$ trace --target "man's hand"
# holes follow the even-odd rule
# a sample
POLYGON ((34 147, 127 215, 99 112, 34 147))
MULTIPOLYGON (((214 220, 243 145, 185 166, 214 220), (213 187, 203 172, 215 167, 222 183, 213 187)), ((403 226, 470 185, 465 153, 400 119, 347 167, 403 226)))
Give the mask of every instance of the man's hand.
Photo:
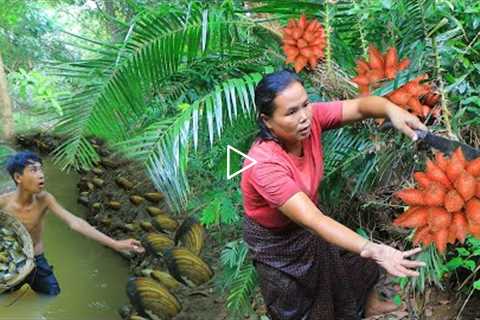
POLYGON ((408 136, 415 142, 418 138, 413 129, 419 129, 423 130, 428 131, 428 129, 415 115, 411 114, 407 111, 397 106, 390 102, 387 108, 387 113, 390 120, 393 126, 398 130, 402 132, 408 136))
POLYGON ((407 276, 419 276, 418 272, 411 269, 415 268, 425 266, 424 262, 405 259, 416 254, 422 250, 418 248, 403 252, 389 246, 381 244, 377 244, 370 242, 368 242, 363 249, 360 254, 363 258, 370 258, 374 260, 389 273, 394 276, 404 277, 407 276))
POLYGON ((117 251, 121 252, 125 251, 130 252, 143 253, 145 250, 139 241, 132 239, 118 241, 113 239, 107 235, 97 230, 86 221, 74 215, 70 212, 62 207, 50 193, 46 193, 46 200, 49 208, 55 215, 61 219, 73 230, 78 232, 83 235, 100 243, 117 251))
POLYGON ((117 240, 115 243, 114 249, 119 252, 123 251, 141 253, 145 252, 145 249, 144 249, 139 241, 134 239, 129 239, 125 240, 117 240))

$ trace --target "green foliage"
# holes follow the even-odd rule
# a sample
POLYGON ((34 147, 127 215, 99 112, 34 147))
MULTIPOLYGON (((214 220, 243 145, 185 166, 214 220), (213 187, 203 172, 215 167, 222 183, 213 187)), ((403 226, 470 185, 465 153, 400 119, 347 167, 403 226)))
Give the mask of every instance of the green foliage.
MULTIPOLYGON (((188 180, 195 186, 194 190, 201 192, 202 197, 189 203, 189 208, 203 207, 200 213, 200 219, 207 229, 214 233, 220 242, 233 237, 239 235, 238 228, 243 212, 241 193, 239 186, 240 175, 227 181, 227 146, 232 145, 245 152, 252 140, 252 132, 256 132, 253 122, 250 118, 239 117, 235 124, 226 126, 224 134, 213 147, 202 147, 197 154, 191 156, 190 165, 188 171, 188 180)), ((233 166, 232 172, 241 168, 240 158, 232 157, 232 163, 238 160, 233 166)))
POLYGON ((2 14, 0 17, 0 26, 4 28, 13 26, 17 24, 22 18, 26 13, 28 9, 26 3, 22 1, 17 1, 13 2, 8 0, 0 0, 0 5, 2 8, 2 14))
POLYGON ((57 161, 64 167, 91 166, 96 158, 89 145, 78 141, 89 135, 94 134, 116 144, 118 150, 144 162, 156 186, 165 193, 170 205, 176 210, 185 209, 189 188, 185 173, 191 141, 197 149, 199 130, 207 129, 210 144, 222 134, 224 121, 232 121, 240 114, 251 112, 253 88, 260 78, 260 74, 252 71, 264 71, 263 67, 255 67, 245 62, 263 58, 265 46, 254 41, 246 42, 255 26, 252 22, 233 16, 230 12, 216 6, 207 11, 194 3, 186 13, 169 6, 163 6, 155 12, 148 11, 138 16, 125 43, 119 48, 89 40, 98 58, 64 65, 55 65, 58 75, 77 78, 84 86, 76 94, 60 99, 64 114, 56 119, 59 123, 56 129, 60 133, 69 135, 71 143, 56 150, 57 161), (151 119, 145 124, 144 111, 160 105, 166 112, 157 119, 151 119), (179 104, 190 105, 181 109, 175 108, 179 104), (214 61, 215 68, 208 69, 214 61), (95 81, 89 81, 94 74, 95 81), (83 112, 77 112, 80 105, 83 112))
POLYGON ((57 100, 59 96, 66 94, 66 92, 61 90, 55 83, 53 79, 43 74, 42 72, 34 70, 28 72, 21 67, 18 72, 13 72, 9 73, 8 78, 13 92, 16 98, 16 104, 22 108, 28 108, 33 113, 42 113, 49 112, 62 114, 62 110, 57 100))
POLYGON ((227 244, 222 252, 221 261, 224 268, 223 275, 223 279, 224 287, 229 289, 227 300, 227 308, 231 311, 234 316, 251 311, 251 303, 256 286, 257 281, 255 268, 247 258, 248 250, 246 244, 240 240, 227 243, 227 244))
MULTIPOLYGON (((325 134, 323 142, 324 150, 324 156, 325 178, 322 183, 321 192, 325 191, 322 198, 327 202, 330 198, 334 203, 334 200, 343 190, 345 186, 338 183, 338 177, 348 175, 353 171, 358 173, 357 169, 366 165, 360 160, 367 159, 368 155, 372 149, 372 144, 368 137, 364 135, 366 131, 360 132, 356 132, 356 130, 351 130, 347 128, 343 128, 325 134)), ((366 180, 359 180, 357 189, 366 183, 366 180)))
POLYGON ((398 294, 397 294, 393 297, 393 301, 396 305, 400 306, 402 304, 402 300, 400 295, 398 294))
POLYGON ((435 285, 443 290, 444 286, 444 280, 450 275, 456 273, 461 273, 462 284, 457 289, 463 289, 467 292, 478 289, 478 284, 480 281, 477 274, 480 269, 480 240, 470 236, 466 240, 465 244, 457 246, 454 251, 444 256, 439 255, 435 248, 432 244, 417 256, 415 260, 424 261, 427 265, 419 270, 420 274, 418 278, 403 278, 399 280, 402 288, 409 287, 415 292, 423 294, 428 285, 435 285))
POLYGON ((356 233, 362 236, 363 238, 368 239, 369 239, 369 236, 367 232, 364 228, 357 228, 356 233))
POLYGON ((420 274, 418 277, 408 278, 410 284, 415 292, 424 293, 425 289, 428 285, 435 285, 443 290, 442 278, 448 270, 443 256, 441 256, 433 245, 430 245, 420 253, 415 259, 416 260, 424 262, 426 266, 418 269, 420 274))
POLYGON ((455 272, 463 268, 467 273, 467 277, 465 281, 468 281, 468 286, 465 286, 469 292, 471 288, 478 289, 478 283, 479 281, 477 273, 480 269, 480 240, 473 237, 474 236, 469 236, 466 241, 464 245, 456 248, 454 253, 450 256, 446 264, 448 272, 455 272))
MULTIPOLYGON (((226 195, 228 194, 219 191, 213 195, 207 203, 209 203, 207 207, 202 211, 201 216, 201 222, 208 227, 217 227, 222 224, 231 225, 239 222, 240 218, 233 204, 231 199, 226 195)), ((205 200, 207 200, 210 198, 206 195, 205 200)))
POLYGON ((0 16, 0 46, 6 65, 14 70, 19 66, 26 68, 31 68, 34 61, 38 64, 41 60, 53 58, 57 59, 66 57, 69 54, 64 45, 59 41, 59 36, 54 34, 58 32, 58 27, 52 18, 47 13, 49 9, 56 6, 56 1, 41 2, 35 1, 15 1, 1 0, 0 5, 2 8, 2 13, 0 16))
MULTIPOLYGON (((231 145, 243 152, 247 152, 257 132, 255 121, 249 116, 240 116, 231 124, 227 123, 221 138, 211 147, 208 146, 208 135, 204 135, 203 140, 207 140, 204 144, 199 141, 199 151, 191 156, 190 165, 188 169, 188 179, 194 187, 192 191, 198 191, 202 197, 193 197, 189 204, 190 209, 204 207, 199 213, 202 222, 217 241, 224 245, 220 259, 223 271, 219 278, 218 285, 225 294, 230 315, 234 320, 246 314, 251 312, 251 301, 257 285, 255 270, 247 257, 248 251, 244 242, 240 240, 230 241, 241 237, 241 229, 243 210, 241 195, 239 185, 240 175, 228 180, 226 179, 227 169, 227 145, 231 145)), ((241 164, 237 163, 234 170, 240 168, 241 164)), ((232 162, 241 159, 233 158, 232 162)))
POLYGON ((7 158, 15 152, 12 148, 6 145, 0 144, 0 170, 5 170, 3 169, 5 166, 7 158))

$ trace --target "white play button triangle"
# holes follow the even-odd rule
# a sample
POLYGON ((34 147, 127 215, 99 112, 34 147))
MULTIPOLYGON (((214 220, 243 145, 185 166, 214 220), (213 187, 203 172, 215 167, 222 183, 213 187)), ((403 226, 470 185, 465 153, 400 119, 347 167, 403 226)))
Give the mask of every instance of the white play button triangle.
POLYGON ((233 147, 229 145, 227 145, 227 180, 228 180, 248 169, 257 163, 257 161, 233 147), (251 161, 251 163, 245 167, 240 170, 239 170, 234 173, 230 173, 231 163, 231 156, 230 154, 232 150, 237 153, 241 155, 243 157, 251 161))

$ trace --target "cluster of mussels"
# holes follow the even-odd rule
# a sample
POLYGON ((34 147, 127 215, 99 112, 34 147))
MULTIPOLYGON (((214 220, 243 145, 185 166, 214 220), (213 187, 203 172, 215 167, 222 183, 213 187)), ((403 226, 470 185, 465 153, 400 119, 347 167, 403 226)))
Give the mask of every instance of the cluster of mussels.
POLYGON ((213 271, 209 265, 200 255, 204 246, 205 231, 202 225, 194 218, 187 215, 181 218, 171 212, 164 200, 164 195, 160 192, 156 191, 151 183, 134 163, 116 158, 100 139, 90 139, 91 143, 101 157, 93 169, 80 169, 81 177, 78 186, 80 192, 78 201, 89 209, 89 221, 103 231, 116 238, 135 238, 141 240, 147 251, 144 255, 130 257, 133 274, 127 282, 127 293, 133 308, 124 315, 125 319, 159 318, 164 319, 172 318, 182 311, 181 297, 188 295, 191 288, 207 283, 213 276, 213 271))
POLYGON ((16 235, 14 231, 9 228, 5 227, 1 227, 0 230, 0 284, 4 284, 16 277, 19 273, 20 269, 27 263, 27 257, 23 249, 22 242, 20 238, 16 235))

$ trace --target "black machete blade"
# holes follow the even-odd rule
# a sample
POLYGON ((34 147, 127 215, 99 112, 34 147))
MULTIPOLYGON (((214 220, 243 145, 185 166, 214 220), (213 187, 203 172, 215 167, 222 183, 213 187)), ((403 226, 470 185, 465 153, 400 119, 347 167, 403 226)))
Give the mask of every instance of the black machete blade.
POLYGON ((460 146, 467 160, 472 160, 476 158, 480 157, 480 150, 472 147, 468 145, 436 135, 426 131, 420 130, 415 130, 415 131, 420 139, 432 147, 448 155, 452 154, 460 146))

